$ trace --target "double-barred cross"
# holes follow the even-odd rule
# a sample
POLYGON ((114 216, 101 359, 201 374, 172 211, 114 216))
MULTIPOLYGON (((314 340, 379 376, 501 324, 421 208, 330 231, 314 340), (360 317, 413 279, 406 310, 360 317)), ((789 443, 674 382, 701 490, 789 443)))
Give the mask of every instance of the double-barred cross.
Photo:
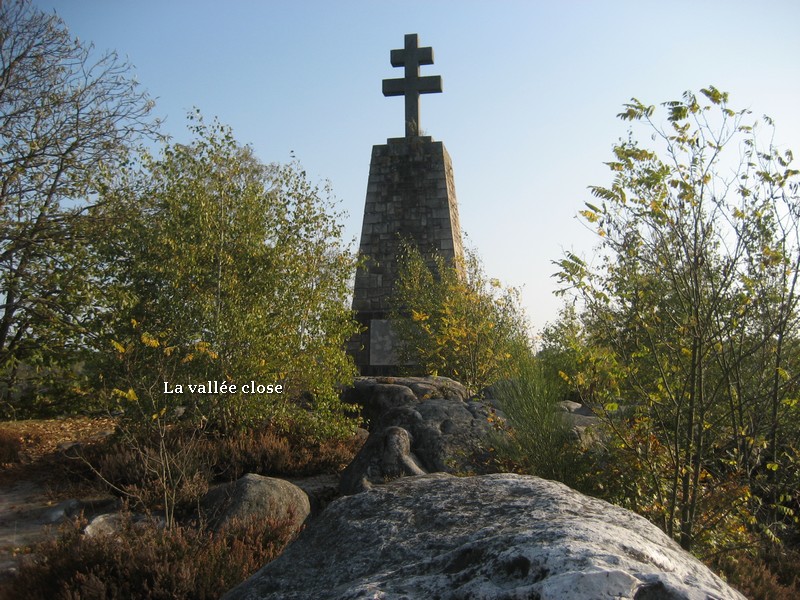
POLYGON ((405 123, 406 137, 414 137, 419 135, 419 95, 425 93, 442 93, 442 80, 440 76, 431 76, 419 77, 419 66, 433 64, 433 52, 431 47, 418 48, 418 34, 405 34, 404 49, 393 49, 390 54, 391 63, 393 67, 405 66, 404 78, 382 80, 384 96, 405 96, 405 123))

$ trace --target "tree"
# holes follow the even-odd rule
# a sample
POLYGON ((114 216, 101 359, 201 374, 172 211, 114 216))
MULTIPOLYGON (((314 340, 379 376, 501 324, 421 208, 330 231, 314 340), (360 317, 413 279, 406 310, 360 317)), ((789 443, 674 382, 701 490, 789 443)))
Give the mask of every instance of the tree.
POLYGON ((110 298, 105 335, 97 350, 100 354, 114 348, 118 356, 115 380, 113 365, 103 365, 107 385, 153 405, 147 414, 164 415, 172 404, 190 405, 196 415, 225 430, 271 418, 296 427, 307 425, 319 434, 342 429, 342 408, 338 399, 339 386, 351 382, 355 369, 343 347, 357 327, 346 304, 354 259, 340 236, 342 231, 327 190, 312 186, 298 165, 263 165, 248 147, 237 144, 229 128, 216 124, 206 125, 198 113, 191 115, 193 142, 168 146, 160 159, 146 159, 143 172, 109 194, 107 200, 116 206, 118 231, 99 249, 109 270, 105 277, 110 298), (186 386, 208 382, 227 383, 228 391, 190 393, 186 386), (165 394, 165 386, 183 385, 183 394, 165 394), (173 379, 165 385, 161 374, 170 372, 173 379), (281 393, 266 391, 267 386, 281 386, 281 393), (128 358, 134 353, 142 356, 141 361, 128 358))
POLYGON ((487 278, 476 255, 468 251, 463 269, 449 264, 440 256, 434 256, 428 265, 416 247, 405 244, 399 264, 399 273, 393 299, 393 317, 401 343, 400 348, 401 360, 429 374, 439 374, 459 380, 474 394, 511 372, 515 360, 530 353, 526 318, 520 306, 517 290, 502 287, 497 280, 487 278))
MULTIPOLYGON (((625 374, 623 392, 637 407, 636 427, 617 428, 624 449, 637 456, 649 478, 647 489, 661 525, 688 550, 698 539, 713 540, 715 531, 769 474, 785 467, 790 473, 797 430, 792 424, 797 380, 797 275, 800 264, 800 230, 798 226, 798 171, 791 167, 792 152, 759 145, 759 129, 773 126, 769 119, 748 122, 750 112, 729 109, 728 95, 711 86, 698 96, 688 91, 682 99, 665 103, 666 125, 654 122, 655 109, 633 98, 619 117, 644 127, 654 141, 650 148, 635 139, 633 132, 614 147, 614 159, 607 163, 614 175, 612 186, 590 188, 600 205, 588 203, 582 215, 600 236, 601 265, 594 270, 573 254, 559 261, 561 278, 585 303, 584 319, 592 344, 612 349, 625 374), (735 501, 725 503, 714 500, 725 488, 734 490, 735 501), (780 465, 779 455, 791 453, 780 465)), ((778 507, 782 494, 763 489, 759 499, 778 507)), ((754 497, 747 514, 758 513, 754 497)))
POLYGON ((82 321, 91 309, 91 286, 86 285, 90 271, 84 245, 92 229, 87 221, 87 208, 97 205, 105 179, 128 159, 130 147, 140 135, 154 133, 157 123, 147 119, 153 104, 130 76, 131 67, 111 52, 94 59, 90 48, 71 38, 63 22, 56 15, 45 15, 25 0, 10 0, 0 4, 0 295, 0 372, 4 381, 0 398, 12 411, 11 399, 21 368, 29 375, 44 369, 80 345, 82 321))

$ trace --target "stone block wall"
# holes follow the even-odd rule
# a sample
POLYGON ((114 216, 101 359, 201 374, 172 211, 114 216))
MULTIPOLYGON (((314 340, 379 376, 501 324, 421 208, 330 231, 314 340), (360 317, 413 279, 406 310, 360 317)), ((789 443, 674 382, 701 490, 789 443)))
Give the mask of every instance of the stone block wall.
POLYGON ((390 138, 387 144, 373 147, 359 250, 360 255, 368 258, 365 266, 356 273, 353 304, 358 320, 368 330, 351 340, 349 349, 363 375, 396 375, 397 368, 391 335, 387 335, 387 320, 397 272, 397 255, 402 242, 406 240, 416 245, 425 256, 442 255, 446 260, 462 262, 463 250, 451 159, 442 142, 434 142, 430 137, 390 138), (379 336, 371 335, 372 321, 381 321, 375 332, 379 336))

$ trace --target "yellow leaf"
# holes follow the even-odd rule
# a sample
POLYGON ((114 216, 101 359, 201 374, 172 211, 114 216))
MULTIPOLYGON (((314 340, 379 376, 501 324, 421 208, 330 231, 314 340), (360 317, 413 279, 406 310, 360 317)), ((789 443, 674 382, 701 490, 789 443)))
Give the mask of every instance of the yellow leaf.
POLYGON ((140 337, 141 341, 147 346, 152 348, 156 348, 160 346, 160 344, 158 340, 148 333, 144 331, 140 337))
POLYGON ((121 397, 128 400, 133 402, 138 401, 138 397, 134 390, 131 388, 126 392, 121 390, 115 387, 112 391, 112 395, 121 397))
POLYGON ((595 223, 599 220, 599 216, 594 211, 588 210, 582 210, 578 213, 585 218, 591 223, 595 223))
POLYGON ((111 342, 114 348, 121 354, 125 353, 126 350, 124 346, 115 340, 111 340, 111 342))

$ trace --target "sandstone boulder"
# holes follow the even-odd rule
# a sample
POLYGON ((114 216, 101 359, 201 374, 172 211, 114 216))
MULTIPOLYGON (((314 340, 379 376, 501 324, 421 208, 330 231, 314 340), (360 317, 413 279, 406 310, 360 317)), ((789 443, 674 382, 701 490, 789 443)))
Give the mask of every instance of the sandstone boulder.
POLYGON ((155 514, 149 516, 137 513, 124 513, 120 511, 102 513, 91 518, 83 531, 84 535, 90 538, 100 536, 113 536, 117 537, 123 534, 126 527, 130 526, 137 527, 141 527, 151 525, 161 528, 166 527, 166 521, 163 516, 155 514))
POLYGON ((246 474, 237 481, 214 488, 207 493, 201 501, 202 511, 212 529, 221 530, 233 520, 246 520, 252 518, 264 519, 275 518, 279 519, 290 517, 298 530, 309 515, 311 509, 309 499, 305 492, 297 486, 287 481, 254 474, 246 474))
POLYGON ((444 377, 407 378, 360 378, 345 400, 362 405, 364 415, 370 426, 369 438, 355 458, 342 474, 340 488, 343 494, 357 493, 398 477, 422 474, 428 472, 483 473, 488 456, 487 448, 494 427, 491 422, 492 409, 480 402, 466 400, 466 391, 461 384, 444 377))
POLYGON ((309 500, 311 510, 310 517, 314 517, 321 513, 324 508, 333 500, 339 496, 339 476, 331 474, 324 474, 315 476, 286 480, 298 487, 306 494, 309 500))
POLYGON ((123 517, 119 512, 107 513, 98 515, 91 519, 84 529, 84 534, 88 537, 94 537, 104 535, 114 535, 122 527, 123 517))
POLYGON ((573 401, 566 400, 559 402, 558 406, 559 410, 563 412, 564 418, 571 432, 573 438, 583 446, 588 448, 596 444, 599 440, 598 429, 601 425, 601 419, 588 407, 584 405, 573 401))
POLYGON ((335 500, 281 556, 224 596, 228 600, 290 600, 294 599, 341 600, 353 598, 458 599, 485 599, 591 600, 605 598, 636 600, 741 600, 745 599, 645 519, 608 503, 579 494, 564 485, 529 476, 502 474, 458 478, 443 473, 403 478, 360 494, 335 500))
POLYGON ((371 431, 379 424, 383 416, 392 408, 413 405, 430 398, 440 398, 465 401, 468 397, 466 389, 462 384, 446 377, 430 376, 426 377, 360 377, 356 379, 353 386, 344 392, 343 401, 359 405, 362 409, 362 416, 368 423, 371 431))

